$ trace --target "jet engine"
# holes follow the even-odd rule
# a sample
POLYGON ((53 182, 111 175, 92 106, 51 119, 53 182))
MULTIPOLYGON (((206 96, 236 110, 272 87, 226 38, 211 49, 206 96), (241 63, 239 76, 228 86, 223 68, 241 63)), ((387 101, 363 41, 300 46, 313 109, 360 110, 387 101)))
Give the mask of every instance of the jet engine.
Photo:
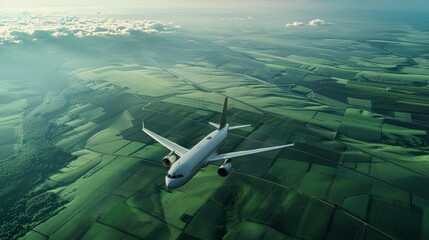
POLYGON ((225 177, 229 175, 232 170, 232 165, 229 159, 227 159, 218 169, 218 175, 222 177, 225 177))
POLYGON ((175 154, 174 151, 171 152, 162 159, 162 162, 164 166, 169 167, 174 164, 177 160, 178 159, 176 154, 175 154))

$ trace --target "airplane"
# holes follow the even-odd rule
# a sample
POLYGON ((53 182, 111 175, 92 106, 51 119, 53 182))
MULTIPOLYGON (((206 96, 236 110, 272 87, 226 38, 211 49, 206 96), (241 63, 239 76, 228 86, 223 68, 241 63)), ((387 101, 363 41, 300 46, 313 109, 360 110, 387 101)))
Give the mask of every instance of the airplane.
POLYGON ((209 124, 218 129, 213 131, 205 137, 193 147, 190 149, 183 147, 153 132, 146 128, 144 122, 142 122, 142 131, 171 151, 171 152, 162 159, 163 166, 170 167, 166 176, 165 177, 165 184, 167 189, 172 189, 180 187, 184 185, 202 168, 206 167, 209 163, 217 161, 225 161, 218 169, 218 176, 225 177, 231 173, 232 169, 231 159, 244 156, 291 147, 294 146, 294 143, 290 144, 256 149, 219 154, 218 150, 226 140, 228 131, 245 127, 250 127, 250 125, 230 126, 227 122, 227 114, 228 98, 226 97, 224 101, 223 110, 220 124, 209 122, 209 124))

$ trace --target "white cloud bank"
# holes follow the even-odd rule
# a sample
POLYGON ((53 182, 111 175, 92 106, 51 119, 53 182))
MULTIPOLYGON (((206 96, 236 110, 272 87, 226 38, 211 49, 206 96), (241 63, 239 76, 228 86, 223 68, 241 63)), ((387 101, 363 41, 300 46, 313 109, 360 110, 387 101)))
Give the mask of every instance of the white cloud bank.
POLYGON ((327 24, 326 22, 320 19, 313 19, 315 20, 311 20, 308 24, 310 26, 321 26, 327 24))
POLYGON ((287 27, 296 27, 306 25, 302 22, 294 21, 296 22, 286 24, 287 27))
POLYGON ((332 23, 328 23, 323 20, 319 19, 315 19, 313 20, 312 20, 307 23, 300 22, 296 21, 291 23, 286 24, 286 27, 291 27, 308 26, 317 27, 319 26, 328 25, 332 23))
POLYGON ((35 41, 50 38, 75 37, 106 36, 113 36, 118 35, 127 36, 135 34, 150 33, 169 33, 173 32, 182 27, 168 23, 164 23, 159 21, 145 20, 121 20, 99 17, 101 18, 76 17, 29 15, 20 15, 19 17, 15 16, 0 16, 0 44, 9 43, 18 43, 26 41, 35 41))

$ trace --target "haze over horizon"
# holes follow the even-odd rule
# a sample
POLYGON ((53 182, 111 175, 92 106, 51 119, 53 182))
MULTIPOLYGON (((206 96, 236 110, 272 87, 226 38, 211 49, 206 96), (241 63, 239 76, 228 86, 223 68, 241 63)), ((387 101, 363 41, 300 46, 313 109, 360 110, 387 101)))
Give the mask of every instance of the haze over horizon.
POLYGON ((94 7, 99 8, 110 7, 133 8, 137 7, 170 8, 236 8, 240 9, 273 8, 311 9, 330 10, 354 9, 389 10, 410 10, 429 11, 429 2, 424 0, 415 0, 411 3, 398 0, 379 0, 375 1, 363 0, 331 0, 327 1, 319 0, 302 0, 298 1, 286 0, 271 0, 267 1, 255 0, 239 0, 235 1, 219 0, 198 1, 194 0, 184 0, 180 1, 166 0, 158 0, 160 1, 150 0, 141 1, 135 0, 122 1, 116 0, 95 0, 90 2, 82 0, 77 0, 72 2, 63 0, 59 1, 51 0, 42 0, 37 2, 29 0, 1 0, 0 7, 4 9, 9 8, 39 8, 62 7, 94 7))

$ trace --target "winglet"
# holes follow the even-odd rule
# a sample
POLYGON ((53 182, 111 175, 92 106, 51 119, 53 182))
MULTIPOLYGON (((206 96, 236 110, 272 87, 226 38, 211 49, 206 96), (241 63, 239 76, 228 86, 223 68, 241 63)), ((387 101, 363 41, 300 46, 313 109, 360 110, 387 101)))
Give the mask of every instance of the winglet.
POLYGON ((221 129, 226 126, 227 122, 226 123, 227 119, 227 109, 228 101, 228 97, 225 97, 223 109, 222 116, 220 124, 219 129, 221 129))
POLYGON ((142 121, 142 130, 146 129, 145 128, 144 121, 142 121))

